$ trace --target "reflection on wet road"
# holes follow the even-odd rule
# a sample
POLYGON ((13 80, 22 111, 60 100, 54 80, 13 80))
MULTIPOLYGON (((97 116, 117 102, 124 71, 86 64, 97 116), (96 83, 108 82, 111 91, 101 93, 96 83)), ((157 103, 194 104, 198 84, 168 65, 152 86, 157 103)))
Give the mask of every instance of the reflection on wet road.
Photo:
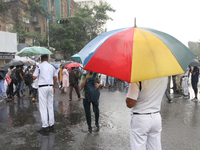
MULTIPOLYGON (((82 104, 82 100, 79 101, 74 91, 73 101, 69 102, 68 98, 69 94, 61 94, 58 88, 55 97, 54 107, 55 109, 55 131, 44 134, 40 134, 35 131, 41 127, 40 114, 38 108, 38 102, 32 103, 30 98, 26 96, 19 100, 15 99, 14 101, 7 103, 4 101, 0 102, 0 149, 13 150, 66 150, 64 149, 73 150, 126 150, 130 149, 129 142, 130 109, 127 108, 125 104, 125 98, 128 89, 124 87, 122 82, 118 82, 116 87, 101 89, 100 104, 100 131, 88 135, 84 111, 82 104)), ((163 150, 180 150, 199 149, 200 142, 199 138, 200 124, 200 108, 200 102, 193 102, 188 99, 179 98, 181 95, 172 93, 173 103, 167 103, 166 97, 163 97, 161 114, 163 122, 162 143, 163 150)), ((192 99, 193 97, 193 92, 190 86, 190 93, 192 99)), ((94 127, 94 116, 92 112, 92 124, 94 127)), ((27 90, 25 95, 28 95, 27 90)))

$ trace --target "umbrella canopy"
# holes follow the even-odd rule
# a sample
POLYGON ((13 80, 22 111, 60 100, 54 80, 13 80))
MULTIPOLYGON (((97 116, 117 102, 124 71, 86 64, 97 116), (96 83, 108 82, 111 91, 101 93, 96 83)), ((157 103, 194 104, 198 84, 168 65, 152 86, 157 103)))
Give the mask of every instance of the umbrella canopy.
POLYGON ((73 61, 66 61, 60 64, 62 65, 59 66, 63 67, 61 66, 66 66, 68 64, 73 63, 73 61))
POLYGON ((20 60, 12 60, 6 65, 13 66, 21 66, 25 64, 20 60))
POLYGON ((200 62, 196 59, 193 59, 189 65, 190 66, 200 66, 200 62))
POLYGON ((59 68, 61 64, 62 63, 54 63, 53 66, 57 68, 59 68))
POLYGON ((40 47, 34 46, 32 47, 26 47, 21 50, 21 51, 16 54, 18 56, 24 57, 25 56, 29 56, 42 55, 47 54, 51 54, 53 53, 46 48, 44 47, 40 47))
POLYGON ((79 62, 82 62, 80 57, 79 54, 73 54, 75 55, 71 56, 73 59, 79 62))
POLYGON ((35 65, 36 63, 36 62, 28 57, 23 57, 15 56, 15 60, 21 60, 24 64, 25 65, 35 65))
POLYGON ((79 63, 75 62, 73 63, 71 63, 64 66, 65 68, 78 67, 83 67, 83 65, 79 63))
POLYGON ((8 71, 8 68, 11 67, 7 64, 5 64, 5 65, 0 67, 0 79, 4 79, 4 78, 6 75, 8 71))
POLYGON ((129 82, 134 82, 167 76, 175 75, 179 74, 183 74, 190 62, 194 59, 195 55, 183 44, 179 41, 173 37, 163 32, 152 29, 146 28, 130 27, 132 28, 127 28, 119 29, 107 32, 97 37, 90 42, 78 53, 81 58, 83 65, 84 69, 104 74, 129 82))

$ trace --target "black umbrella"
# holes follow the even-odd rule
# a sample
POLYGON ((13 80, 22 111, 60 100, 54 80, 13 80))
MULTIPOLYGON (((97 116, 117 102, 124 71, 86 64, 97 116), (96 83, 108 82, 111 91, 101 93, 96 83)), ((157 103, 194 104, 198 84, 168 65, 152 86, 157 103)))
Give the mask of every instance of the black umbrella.
POLYGON ((190 62, 189 66, 200 66, 200 63, 197 59, 193 59, 191 63, 190 62))
POLYGON ((9 66, 7 64, 1 67, 0 68, 0 81, 2 78, 3 80, 6 75, 8 71, 9 66))
POLYGON ((21 66, 25 64, 20 60, 12 60, 7 64, 10 66, 21 66))
POLYGON ((73 61, 68 61, 61 63, 61 65, 59 66, 63 67, 68 64, 75 62, 73 61))

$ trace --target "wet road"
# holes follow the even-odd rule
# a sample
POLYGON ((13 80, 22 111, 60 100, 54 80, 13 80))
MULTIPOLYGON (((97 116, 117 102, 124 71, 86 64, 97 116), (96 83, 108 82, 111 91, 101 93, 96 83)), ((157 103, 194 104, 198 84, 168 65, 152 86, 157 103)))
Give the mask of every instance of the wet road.
MULTIPOLYGON (((55 107, 55 131, 44 135, 40 134, 35 131, 41 127, 40 114, 38 108, 38 102, 33 104, 30 99, 26 96, 19 100, 15 99, 15 100, 6 104, 5 100, 0 102, 0 150, 130 150, 129 138, 130 109, 128 109, 125 104, 125 100, 127 89, 122 87, 121 82, 116 88, 106 89, 101 89, 100 106, 100 131, 89 134, 87 132, 87 127, 82 104, 82 100, 78 100, 74 90, 73 95, 73 101, 69 102, 68 99, 69 94, 61 94, 59 90, 56 91, 54 109, 55 107)), ((188 99, 179 98, 180 94, 171 94, 173 101, 172 103, 167 103, 166 97, 163 98, 161 113, 163 121, 162 142, 163 150, 199 150, 200 142, 200 103, 191 101, 188 99)), ((191 97, 193 98, 193 92, 190 86, 191 97)), ((94 116, 93 114, 92 119, 93 127, 94 125, 94 116)), ((27 90, 25 95, 28 95, 27 90)))

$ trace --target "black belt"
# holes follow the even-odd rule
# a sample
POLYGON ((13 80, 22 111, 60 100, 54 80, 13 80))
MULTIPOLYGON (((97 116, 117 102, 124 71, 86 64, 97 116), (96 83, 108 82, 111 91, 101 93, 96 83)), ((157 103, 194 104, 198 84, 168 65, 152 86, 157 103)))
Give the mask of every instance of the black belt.
POLYGON ((39 87, 49 86, 53 86, 54 85, 50 85, 46 84, 48 85, 39 85, 39 87))
POLYGON ((138 113, 134 112, 131 114, 138 115, 149 115, 161 112, 159 111, 151 113, 138 113))

